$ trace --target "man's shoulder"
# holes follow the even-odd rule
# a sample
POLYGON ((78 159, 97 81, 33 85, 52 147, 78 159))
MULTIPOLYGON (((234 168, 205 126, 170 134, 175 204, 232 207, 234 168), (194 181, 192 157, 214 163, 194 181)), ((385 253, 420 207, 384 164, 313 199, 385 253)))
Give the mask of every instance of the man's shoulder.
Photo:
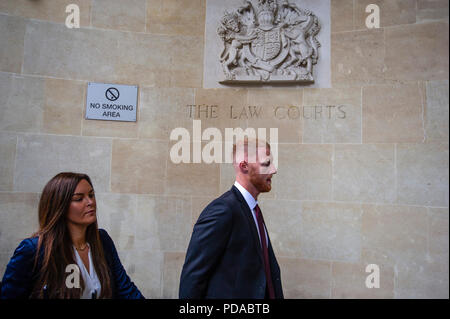
POLYGON ((212 201, 210 204, 221 204, 231 207, 237 203, 238 203, 238 198, 236 193, 237 189, 236 190, 232 189, 235 188, 234 186, 220 196, 212 201))
POLYGON ((231 189, 227 191, 220 196, 210 202, 204 209, 202 213, 202 215, 208 214, 208 213, 221 211, 224 212, 229 212, 231 213, 236 210, 236 206, 239 202, 236 194, 232 187, 231 189))
POLYGON ((232 188, 220 196, 211 201, 202 211, 197 219, 196 226, 201 225, 231 225, 234 218, 233 216, 240 210, 237 205, 239 202, 232 188))

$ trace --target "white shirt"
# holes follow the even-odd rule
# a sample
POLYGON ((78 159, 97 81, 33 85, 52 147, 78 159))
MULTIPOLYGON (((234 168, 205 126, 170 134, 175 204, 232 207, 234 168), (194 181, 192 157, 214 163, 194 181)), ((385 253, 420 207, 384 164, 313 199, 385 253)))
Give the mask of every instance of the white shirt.
MULTIPOLYGON (((257 202, 251 194, 241 185, 236 181, 235 181, 234 185, 240 192, 243 196, 252 213, 258 234, 261 244, 261 237, 255 212, 254 209, 258 203, 257 202)), ((266 240, 266 244, 268 247, 268 240, 267 231, 265 227, 265 225, 263 225, 265 233, 266 240)))
POLYGON ((89 261, 89 268, 90 274, 87 270, 74 245, 74 248, 76 261, 80 270, 85 286, 85 288, 82 293, 81 299, 92 299, 92 294, 95 290, 96 294, 96 298, 99 298, 100 293, 101 289, 101 284, 96 273, 92 260, 91 250, 89 244, 87 244, 89 247, 88 255, 89 261))

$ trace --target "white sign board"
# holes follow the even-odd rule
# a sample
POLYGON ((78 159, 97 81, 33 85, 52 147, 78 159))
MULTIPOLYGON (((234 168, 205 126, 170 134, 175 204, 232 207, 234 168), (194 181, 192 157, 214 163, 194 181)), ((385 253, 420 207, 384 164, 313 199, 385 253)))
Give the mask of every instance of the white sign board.
POLYGON ((85 119, 87 119, 121 121, 127 121, 136 122, 137 97, 138 87, 134 86, 125 85, 89 82, 87 90, 86 113, 85 119))

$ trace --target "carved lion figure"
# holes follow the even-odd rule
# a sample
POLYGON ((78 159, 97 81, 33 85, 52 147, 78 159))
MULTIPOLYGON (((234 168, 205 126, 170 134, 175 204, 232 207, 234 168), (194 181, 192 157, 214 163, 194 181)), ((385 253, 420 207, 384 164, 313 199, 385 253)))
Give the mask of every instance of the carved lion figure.
POLYGON ((244 44, 248 43, 257 36, 253 34, 249 35, 242 35, 242 25, 240 20, 240 16, 237 12, 231 13, 226 12, 223 17, 217 31, 225 45, 224 49, 220 56, 220 61, 227 79, 232 79, 233 75, 230 70, 230 65, 238 65, 243 66, 244 62, 239 60, 241 56, 240 51, 244 44))

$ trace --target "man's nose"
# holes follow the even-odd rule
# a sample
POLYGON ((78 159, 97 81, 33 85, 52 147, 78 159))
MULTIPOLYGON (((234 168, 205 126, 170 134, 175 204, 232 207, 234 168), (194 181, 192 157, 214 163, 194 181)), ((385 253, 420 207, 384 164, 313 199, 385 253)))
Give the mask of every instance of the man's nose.
POLYGON ((271 164, 271 174, 273 174, 273 175, 277 173, 277 169, 276 169, 275 165, 271 164))

